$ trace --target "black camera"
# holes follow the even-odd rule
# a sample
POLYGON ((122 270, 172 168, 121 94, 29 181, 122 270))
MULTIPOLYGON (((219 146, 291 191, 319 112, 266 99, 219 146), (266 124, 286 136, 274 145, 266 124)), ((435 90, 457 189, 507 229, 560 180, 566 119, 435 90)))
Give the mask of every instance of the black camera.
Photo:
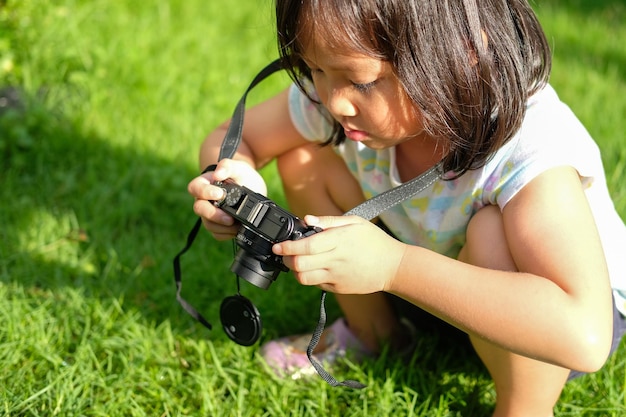
POLYGON ((238 185, 230 179, 213 184, 224 190, 224 197, 212 203, 223 210, 242 224, 236 236, 235 241, 240 248, 237 252, 230 269, 238 276, 263 289, 268 289, 272 282, 275 281, 281 271, 285 272, 289 270, 284 264, 281 256, 275 255, 272 251, 272 246, 276 243, 288 240, 297 240, 322 231, 317 227, 307 226, 304 221, 280 207, 270 199, 243 186, 238 185))

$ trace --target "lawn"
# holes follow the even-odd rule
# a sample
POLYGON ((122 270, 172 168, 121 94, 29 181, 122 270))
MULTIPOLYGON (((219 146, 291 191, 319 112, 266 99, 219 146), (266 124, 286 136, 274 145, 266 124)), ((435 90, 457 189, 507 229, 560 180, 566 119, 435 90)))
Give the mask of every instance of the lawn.
MULTIPOLYGON (((145 0, 0 0, 0 289, 0 416, 486 416, 494 402, 493 385, 475 357, 435 335, 423 334, 409 363, 387 355, 358 366, 348 363, 334 372, 339 379, 356 378, 369 386, 361 392, 330 387, 320 379, 292 381, 274 377, 257 355, 258 347, 246 348, 232 343, 218 327, 220 300, 237 292, 236 279, 227 271, 232 260, 232 244, 213 241, 207 233, 201 233, 191 252, 183 258, 184 294, 216 327, 210 332, 186 314, 175 300, 171 258, 181 249, 195 219, 185 184, 197 174, 197 151, 203 136, 228 116, 254 74, 276 56, 271 0, 145 0)), ((608 182, 619 211, 626 219, 626 188, 623 183, 626 160, 626 6, 620 0, 538 0, 536 7, 554 49, 553 85, 578 115, 603 149, 608 182)), ((267 292, 242 283, 242 293, 254 301, 264 319, 264 339, 312 330, 317 322, 319 290, 300 287, 285 273, 267 292)), ((626 346, 622 346, 601 372, 568 383, 556 411, 558 416, 626 416, 625 382, 626 346)), ((249 96, 250 104, 265 99, 289 84, 285 74, 270 77, 249 96)), ((273 164, 263 170, 273 200, 285 202, 273 164)), ((328 304, 331 319, 340 314, 332 299, 328 304)))

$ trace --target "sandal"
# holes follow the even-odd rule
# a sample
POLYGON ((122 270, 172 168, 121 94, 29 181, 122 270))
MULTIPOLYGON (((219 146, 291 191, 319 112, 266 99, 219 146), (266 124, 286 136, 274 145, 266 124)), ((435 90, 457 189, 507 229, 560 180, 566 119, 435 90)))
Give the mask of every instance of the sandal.
MULTIPOLYGON (((261 347, 261 355, 278 376, 290 376, 293 380, 317 373, 309 360, 306 352, 311 339, 311 334, 291 336, 278 339, 268 342, 261 347)), ((340 318, 327 328, 313 355, 318 361, 330 366, 339 359, 345 357, 349 354, 352 359, 359 361, 373 355, 352 332, 344 319, 340 318)))

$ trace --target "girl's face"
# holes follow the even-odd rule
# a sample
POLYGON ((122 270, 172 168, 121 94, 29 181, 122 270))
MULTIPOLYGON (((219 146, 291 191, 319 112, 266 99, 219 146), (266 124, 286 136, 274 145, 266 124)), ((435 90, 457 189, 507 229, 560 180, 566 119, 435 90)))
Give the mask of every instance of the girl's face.
POLYGON ((305 51, 303 59, 310 69, 314 85, 321 101, 334 118, 343 126, 346 136, 349 140, 361 142, 370 148, 379 149, 387 148, 424 134, 422 121, 418 111, 406 94, 388 62, 357 52, 332 48, 317 36, 313 36, 305 51))

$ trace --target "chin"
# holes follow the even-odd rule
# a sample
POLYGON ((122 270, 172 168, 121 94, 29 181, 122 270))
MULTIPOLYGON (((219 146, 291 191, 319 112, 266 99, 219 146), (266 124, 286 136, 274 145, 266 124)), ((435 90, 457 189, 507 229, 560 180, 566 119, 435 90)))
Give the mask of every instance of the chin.
POLYGON ((380 150, 387 149, 394 146, 395 144, 386 143, 382 143, 378 141, 374 140, 367 140, 360 142, 360 143, 369 148, 375 150, 380 150))

